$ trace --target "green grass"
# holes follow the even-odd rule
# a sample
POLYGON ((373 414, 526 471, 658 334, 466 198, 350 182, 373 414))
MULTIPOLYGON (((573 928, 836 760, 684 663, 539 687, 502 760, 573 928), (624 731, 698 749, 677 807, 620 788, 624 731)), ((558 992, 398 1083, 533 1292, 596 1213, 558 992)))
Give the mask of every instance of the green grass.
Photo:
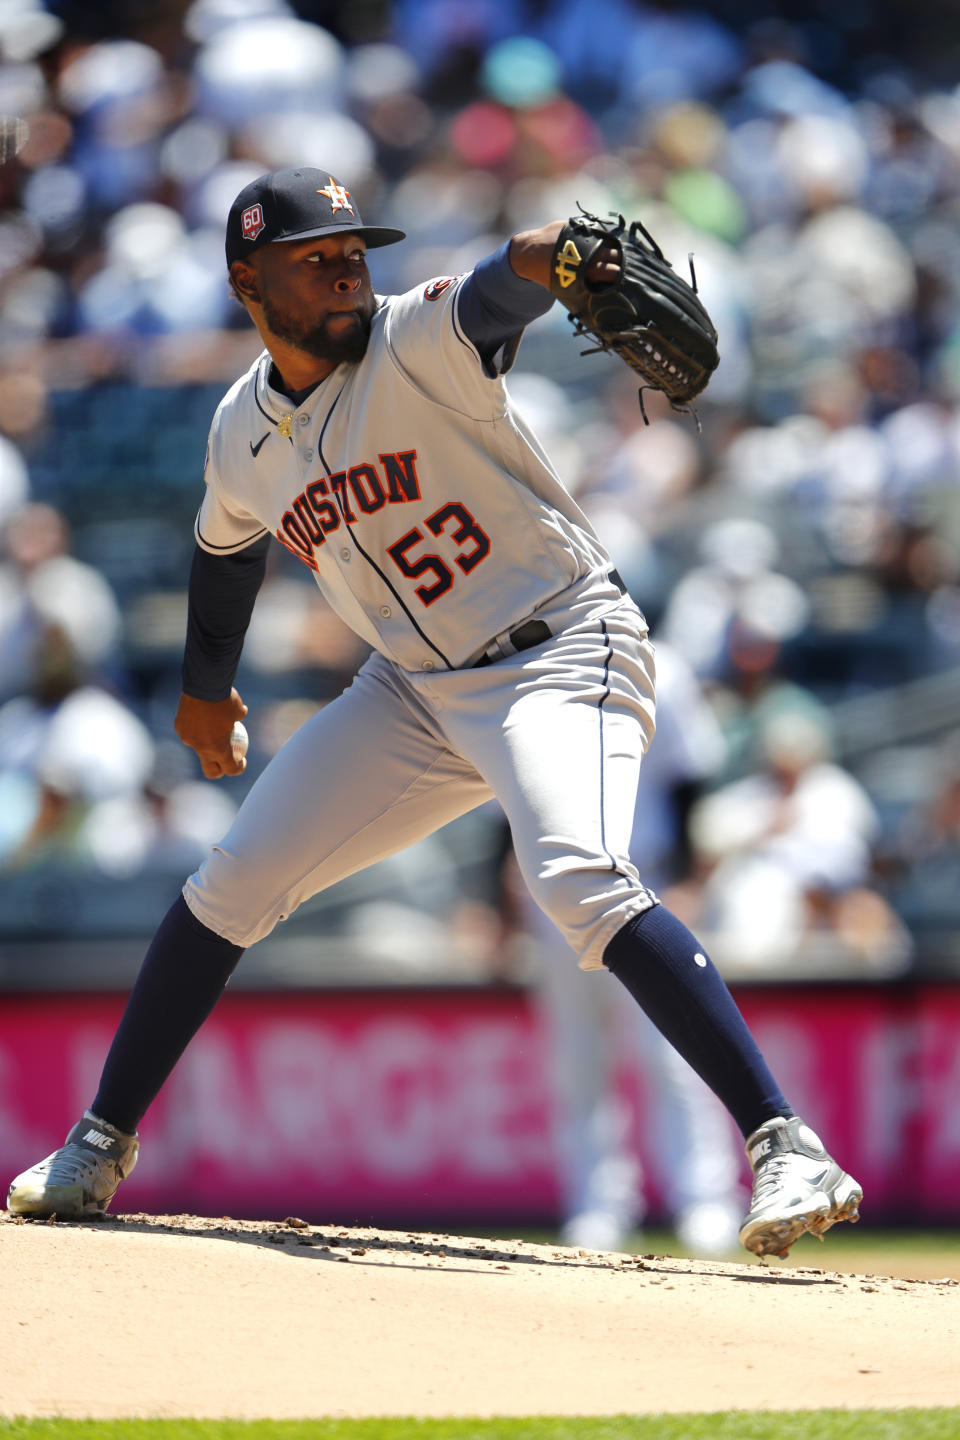
POLYGON ((960 1431, 960 1408, 935 1410, 826 1410, 806 1412, 717 1413, 692 1415, 620 1416, 605 1418, 436 1419, 388 1418, 356 1420, 252 1421, 140 1420, 110 1421, 28 1420, 0 1421, 0 1436, 14 1440, 864 1440, 955 1440, 960 1431))

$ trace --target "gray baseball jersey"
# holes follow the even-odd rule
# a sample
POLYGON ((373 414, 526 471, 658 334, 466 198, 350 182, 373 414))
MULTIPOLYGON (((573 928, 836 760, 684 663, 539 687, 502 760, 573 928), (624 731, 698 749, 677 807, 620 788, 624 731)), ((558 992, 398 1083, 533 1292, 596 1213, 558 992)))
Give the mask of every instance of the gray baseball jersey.
POLYGON ((237 552, 269 532, 308 566, 335 611, 376 651, 347 692, 302 728, 258 778, 230 833, 184 890, 201 922, 238 944, 251 944, 312 893, 426 834, 494 793, 504 805, 527 882, 589 968, 600 966, 603 947, 630 916, 653 903, 628 856, 638 766, 653 727, 653 658, 642 617, 619 583, 602 546, 511 402, 503 376, 490 374, 457 321, 458 278, 436 281, 380 304, 363 362, 338 366, 298 407, 270 386, 271 360, 266 352, 225 396, 212 424, 197 542, 213 553, 237 552), (541 622, 540 643, 521 651, 510 636, 532 619, 541 622))

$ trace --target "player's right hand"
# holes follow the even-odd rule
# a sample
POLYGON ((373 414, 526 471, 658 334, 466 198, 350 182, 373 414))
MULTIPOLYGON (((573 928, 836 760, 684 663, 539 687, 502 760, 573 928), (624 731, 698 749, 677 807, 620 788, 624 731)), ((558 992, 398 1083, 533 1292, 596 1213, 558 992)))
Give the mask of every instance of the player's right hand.
POLYGON ((197 752, 205 778, 215 779, 242 774, 247 765, 246 757, 236 761, 231 753, 230 736, 234 723, 247 715, 248 709, 236 689, 231 689, 230 697, 221 701, 209 702, 182 693, 174 723, 175 731, 182 742, 197 752))

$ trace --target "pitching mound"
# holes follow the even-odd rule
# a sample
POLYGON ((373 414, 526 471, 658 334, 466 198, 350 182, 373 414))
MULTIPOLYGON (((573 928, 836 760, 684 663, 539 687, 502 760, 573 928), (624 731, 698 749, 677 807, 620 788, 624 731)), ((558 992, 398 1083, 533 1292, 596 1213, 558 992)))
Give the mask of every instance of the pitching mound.
POLYGON ((27 1223, 6 1217, 1 1225, 0 1414, 7 1416, 309 1417, 313 1416, 579 1414, 846 1407, 952 1406, 960 1404, 960 1288, 955 1281, 913 1281, 840 1275, 829 1271, 604 1254, 548 1246, 423 1234, 314 1227, 293 1219, 281 1224, 131 1215, 88 1224, 27 1223))

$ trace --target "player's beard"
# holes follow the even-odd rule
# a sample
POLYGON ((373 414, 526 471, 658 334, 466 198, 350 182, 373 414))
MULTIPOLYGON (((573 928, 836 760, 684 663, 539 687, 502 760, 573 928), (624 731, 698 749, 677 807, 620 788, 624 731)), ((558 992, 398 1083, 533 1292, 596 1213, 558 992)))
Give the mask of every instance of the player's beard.
POLYGON ((364 302, 363 309, 345 312, 353 323, 338 322, 339 333, 331 333, 329 314, 312 326, 301 316, 279 308, 263 295, 261 302, 265 318, 272 334, 315 358, 335 363, 357 363, 362 360, 368 347, 375 304, 373 297, 364 302))

